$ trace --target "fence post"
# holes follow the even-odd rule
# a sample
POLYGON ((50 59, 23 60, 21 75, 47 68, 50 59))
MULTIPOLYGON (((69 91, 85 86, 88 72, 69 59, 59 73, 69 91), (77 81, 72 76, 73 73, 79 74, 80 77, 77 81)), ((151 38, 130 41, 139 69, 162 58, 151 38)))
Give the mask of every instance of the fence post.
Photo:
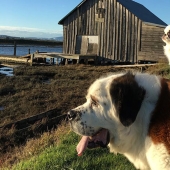
POLYGON ((16 56, 16 41, 14 41, 14 56, 16 56))
POLYGON ((33 64, 34 54, 31 54, 31 57, 30 66, 34 65, 33 64))

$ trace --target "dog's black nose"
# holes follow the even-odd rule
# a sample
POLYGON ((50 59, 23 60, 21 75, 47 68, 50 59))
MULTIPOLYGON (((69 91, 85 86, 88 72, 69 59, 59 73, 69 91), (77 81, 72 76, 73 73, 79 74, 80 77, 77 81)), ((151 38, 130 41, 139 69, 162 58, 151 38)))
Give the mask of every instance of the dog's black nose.
POLYGON ((70 121, 76 118, 77 114, 77 112, 73 110, 70 110, 67 114, 67 119, 70 121))

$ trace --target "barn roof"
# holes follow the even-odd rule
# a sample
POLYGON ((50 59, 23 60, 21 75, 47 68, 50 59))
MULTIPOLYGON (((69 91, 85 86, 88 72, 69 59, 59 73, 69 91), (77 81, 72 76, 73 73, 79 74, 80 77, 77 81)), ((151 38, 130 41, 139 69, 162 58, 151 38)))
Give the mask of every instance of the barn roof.
POLYGON ((144 6, 143 5, 131 0, 116 0, 125 7, 136 16, 141 20, 144 22, 151 23, 164 26, 166 26, 168 25, 164 22, 150 11, 144 6))
MULTIPOLYGON (((168 25, 164 22, 150 11, 145 7, 143 5, 131 0, 117 0, 117 2, 119 2, 121 4, 131 12, 137 17, 142 20, 142 21, 147 23, 159 25, 163 26, 167 26, 168 25)), ((62 25, 65 19, 71 14, 78 8, 82 5, 87 1, 89 0, 84 0, 78 5, 70 12, 63 18, 57 23, 62 25)))

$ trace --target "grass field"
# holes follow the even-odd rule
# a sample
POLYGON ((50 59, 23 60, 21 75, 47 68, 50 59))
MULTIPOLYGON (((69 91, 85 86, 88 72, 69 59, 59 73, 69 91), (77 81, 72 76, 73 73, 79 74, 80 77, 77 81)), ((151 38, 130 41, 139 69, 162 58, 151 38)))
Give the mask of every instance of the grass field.
MULTIPOLYGON (((65 113, 69 110, 85 102, 85 97, 88 87, 95 79, 110 73, 126 71, 128 69, 116 69, 112 66, 97 66, 99 67, 80 65, 77 66, 73 65, 68 66, 50 66, 46 67, 42 66, 35 67, 23 66, 19 67, 14 70, 15 76, 11 77, 6 77, 0 74, 0 106, 5 109, 0 111, 0 125, 2 125, 18 120, 55 108, 61 111, 61 115, 65 113)), ((33 139, 28 138, 24 144, 18 146, 13 139, 13 130, 7 132, 2 130, 0 133, 0 169, 32 170, 43 170, 47 169, 51 170, 60 169, 77 169, 79 170, 84 169, 88 170, 92 169, 125 170, 133 170, 134 168, 127 159, 120 155, 116 155, 109 153, 108 149, 103 149, 87 150, 82 157, 77 157, 75 149, 80 137, 69 131, 69 127, 64 124, 60 128, 41 134, 35 135, 33 139), (3 143, 3 138, 7 138, 9 142, 3 143), (7 147, 2 152, 5 143, 7 147)), ((145 70, 145 72, 150 72, 170 79, 170 70, 169 66, 160 64, 162 65, 155 66, 145 70)))
POLYGON ((49 170, 60 170, 64 169, 85 170, 96 170, 100 169, 115 170, 134 170, 134 169, 133 165, 129 163, 127 159, 120 155, 114 155, 113 153, 109 153, 109 149, 102 149, 100 148, 86 151, 83 156, 79 157, 77 156, 75 148, 79 140, 79 136, 72 132, 68 132, 63 135, 63 133, 59 143, 48 147, 47 146, 44 150, 37 154, 21 161, 17 164, 12 167, 11 168, 11 169, 16 170, 49 170))

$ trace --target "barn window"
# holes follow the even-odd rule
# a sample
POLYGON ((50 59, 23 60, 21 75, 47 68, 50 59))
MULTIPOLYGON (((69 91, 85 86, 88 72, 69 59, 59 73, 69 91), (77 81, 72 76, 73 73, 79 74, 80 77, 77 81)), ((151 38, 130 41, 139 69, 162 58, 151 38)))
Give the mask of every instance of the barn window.
POLYGON ((96 10, 96 18, 95 16, 96 20, 96 21, 100 22, 104 22, 105 10, 105 6, 103 0, 99 0, 96 10))

